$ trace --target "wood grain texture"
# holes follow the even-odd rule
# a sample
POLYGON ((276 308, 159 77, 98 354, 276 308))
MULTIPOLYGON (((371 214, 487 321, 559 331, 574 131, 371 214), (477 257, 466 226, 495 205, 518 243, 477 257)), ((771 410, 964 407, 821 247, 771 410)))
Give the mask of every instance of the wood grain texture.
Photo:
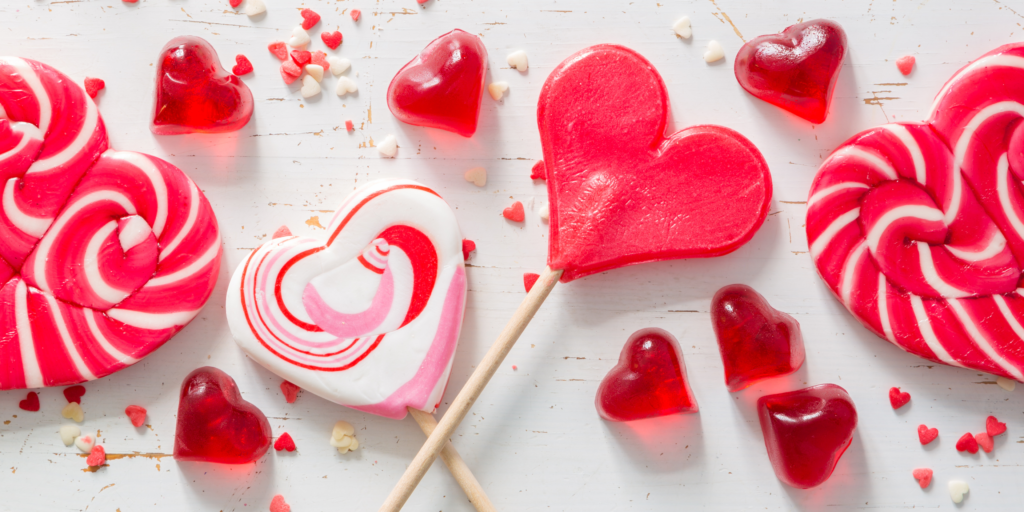
MULTIPOLYGON (((52 64, 76 80, 97 76, 107 82, 97 101, 115 148, 148 152, 182 167, 207 194, 219 218, 225 249, 221 278, 213 298, 195 321, 164 347, 133 367, 85 386, 83 431, 95 433, 109 454, 124 454, 96 472, 83 472, 85 460, 59 441, 61 390, 43 389, 38 414, 16 408, 23 392, 0 392, 0 511, 266 510, 273 494, 283 494, 295 510, 376 510, 424 442, 412 421, 393 421, 340 407, 304 392, 294 404, 284 403, 277 377, 246 359, 232 341, 224 316, 225 286, 235 265, 283 223, 300 235, 323 236, 326 220, 349 191, 371 179, 388 176, 414 178, 439 191, 453 207, 465 235, 479 246, 471 261, 466 316, 444 410, 523 299, 522 274, 544 269, 548 228, 537 216, 547 194, 543 183, 530 181, 530 168, 541 152, 534 113, 546 74, 572 53, 595 43, 621 43, 641 53, 659 69, 670 93, 674 128, 711 122, 735 129, 760 147, 773 173, 775 195, 767 222, 748 245, 723 258, 644 264, 582 279, 556 288, 451 439, 499 510, 633 511, 694 509, 715 511, 905 509, 1016 510, 1021 502, 1024 426, 1019 397, 998 387, 990 375, 934 365, 894 348, 863 329, 829 293, 812 267, 803 228, 807 192, 817 167, 833 148, 858 131, 890 121, 921 120, 943 82, 968 61, 1001 44, 1022 40, 1024 8, 1020 1, 662 0, 431 0, 421 8, 414 0, 266 0, 268 13, 251 21, 220 0, 0 1, 0 51, 52 64), (471 138, 398 124, 386 110, 385 90, 393 74, 430 40, 456 26, 481 35, 490 53, 489 80, 506 80, 511 87, 501 103, 485 97, 480 130, 471 138), (733 77, 731 60, 745 39, 820 16, 841 22, 851 42, 827 123, 813 126, 744 93, 733 77), (229 68, 238 52, 248 56, 257 71, 244 79, 256 98, 256 114, 243 131, 220 135, 154 137, 148 130, 156 54, 169 39, 187 33, 207 38, 229 68), (773 475, 753 408, 758 396, 827 381, 845 386, 857 404, 861 419, 852 445, 826 485, 805 492, 785 487, 773 475), (299 447, 295 453, 270 453, 254 466, 226 467, 172 461, 178 386, 187 372, 209 363, 234 376, 244 396, 269 415, 275 435, 288 431, 299 447), (722 285, 747 282, 802 324, 808 360, 796 374, 729 394, 708 314, 711 296, 722 285), (630 333, 645 327, 662 327, 678 337, 701 413, 621 424, 602 421, 593 407, 594 393, 630 333), (359 94, 341 99, 332 94, 335 77, 325 78, 324 94, 305 101, 279 78, 278 61, 265 48, 300 22, 299 9, 308 6, 324 16, 318 29, 340 29, 346 40, 334 54, 350 59, 359 94), (1009 423, 991 454, 961 455, 952 447, 960 434, 981 431, 988 413, 1009 423), (342 456, 328 444, 332 426, 340 418, 355 424, 361 449, 342 456), (391 132, 399 138, 398 158, 381 159, 372 145, 391 132), (133 429, 122 411, 133 402, 149 409, 148 427, 133 429), (955 477, 972 487, 960 508, 950 502, 945 482, 955 477), (914 396, 910 404, 894 413, 886 400, 889 386, 900 386, 914 396), (528 206, 525 224, 508 223, 500 212, 516 199, 528 206), (726 61, 707 66, 701 56, 711 38, 725 46, 726 61), (509 70, 504 56, 520 48, 529 54, 529 72, 509 70), (676 39, 670 24, 682 14, 692 18, 693 40, 676 39), (916 466, 935 469, 933 487, 922 492, 910 474, 916 466), (939 440, 922 449, 915 427, 921 423, 940 428, 939 440), (909 78, 899 74, 893 62, 907 53, 917 56, 917 68, 909 78), (477 165, 489 171, 484 189, 465 182, 462 174, 477 165), (354 24, 346 11, 361 8, 363 20, 354 24), (345 132, 344 120, 353 119, 357 131, 345 132)), ((446 470, 437 463, 413 494, 405 510, 468 512, 474 509, 446 470)))

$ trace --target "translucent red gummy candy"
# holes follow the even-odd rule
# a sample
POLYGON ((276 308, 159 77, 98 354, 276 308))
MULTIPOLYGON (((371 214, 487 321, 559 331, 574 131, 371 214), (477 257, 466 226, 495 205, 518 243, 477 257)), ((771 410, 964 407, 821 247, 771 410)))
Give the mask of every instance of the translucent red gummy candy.
POLYGON ((724 287, 713 296, 711 307, 711 316, 725 371, 725 381, 730 391, 739 391, 759 380, 792 373, 802 365, 805 355, 802 337, 798 322, 789 315, 773 309, 762 296, 749 286, 738 284, 724 287))
POLYGON ((822 165, 809 193, 806 227, 811 256, 821 277, 844 305, 872 332, 909 352, 940 363, 966 367, 1024 381, 1024 298, 1018 293, 1024 249, 1021 226, 1024 220, 1024 196, 1019 182, 1024 173, 1024 88, 1017 86, 1024 78, 1024 43, 999 47, 958 71, 938 93, 928 122, 889 124, 857 134, 834 151, 822 165))
POLYGON ((794 25, 777 34, 759 36, 743 45, 734 61, 734 71, 739 84, 751 94, 816 124, 820 124, 826 119, 830 102, 845 52, 846 38, 844 31, 837 23, 827 20, 818 19, 794 25))
POLYGON ((680 350, 676 339, 669 333, 661 329, 651 328, 637 331, 628 339, 621 352, 618 363, 602 381, 598 389, 595 404, 601 417, 611 421, 627 421, 681 413, 693 413, 698 411, 698 406, 688 384, 680 350))
POLYGON ((390 83, 387 94, 388 106, 393 115, 401 121, 412 125, 438 128, 469 137, 475 133, 484 89, 484 83, 487 64, 487 51, 479 37, 456 28, 434 40, 417 56, 400 70, 390 83))
POLYGON ((766 218, 772 193, 771 178, 766 162, 753 144, 735 131, 719 126, 694 126, 666 136, 669 102, 666 86, 652 64, 634 51, 620 46, 600 45, 581 50, 561 63, 548 77, 542 89, 537 110, 550 203, 549 267, 563 270, 562 282, 626 265, 667 259, 717 256, 731 252, 749 240, 766 218))
POLYGON ((842 387, 832 384, 824 384, 790 392, 763 396, 758 401, 757 408, 766 448, 777 477, 788 485, 798 488, 810 488, 821 484, 829 478, 841 457, 851 443, 857 422, 857 413, 851 397, 842 387))
POLYGON ((238 77, 224 70, 213 47, 203 39, 193 36, 182 36, 173 39, 165 45, 160 54, 156 82, 156 99, 151 131, 159 135, 230 132, 240 129, 249 121, 253 110, 253 99, 250 90, 238 77))
POLYGON ((202 367, 190 373, 183 381, 180 394, 173 456, 178 461, 201 461, 228 464, 244 464, 259 459, 270 447, 272 434, 269 422, 263 413, 252 404, 242 399, 234 380, 222 371, 212 367, 202 367))

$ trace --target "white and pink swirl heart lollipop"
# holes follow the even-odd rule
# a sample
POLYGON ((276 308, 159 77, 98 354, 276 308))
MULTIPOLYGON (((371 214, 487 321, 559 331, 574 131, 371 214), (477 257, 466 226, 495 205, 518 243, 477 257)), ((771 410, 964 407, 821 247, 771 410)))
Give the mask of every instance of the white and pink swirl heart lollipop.
POLYGON ((166 161, 138 153, 109 150, 104 126, 94 103, 80 86, 50 66, 26 59, 0 57, 0 247, 0 389, 66 385, 102 377, 136 362, 166 342, 197 314, 211 293, 218 273, 221 248, 216 221, 207 199, 184 173, 166 161))
POLYGON ((294 236, 275 239, 254 250, 234 273, 228 290, 227 313, 232 333, 243 350, 264 367, 307 390, 336 403, 391 418, 404 418, 408 407, 430 412, 436 408, 447 382, 463 316, 466 286, 460 231, 450 206, 431 189, 410 180, 384 179, 364 185, 347 198, 328 225, 329 238, 325 241, 294 236))
POLYGON ((1024 290, 1021 283, 1024 254, 1024 74, 1024 43, 999 47, 958 71, 937 94, 929 122, 891 124, 859 133, 833 152, 823 163, 811 189, 808 204, 807 230, 810 252, 820 274, 842 303, 873 332, 910 352, 937 362, 979 370, 1024 381, 1024 290))

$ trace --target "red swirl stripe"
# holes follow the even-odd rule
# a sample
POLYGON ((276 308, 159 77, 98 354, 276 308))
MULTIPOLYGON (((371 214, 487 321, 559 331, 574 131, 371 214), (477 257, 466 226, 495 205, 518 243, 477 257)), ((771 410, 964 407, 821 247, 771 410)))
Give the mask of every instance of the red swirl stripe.
POLYGON ((940 363, 971 368, 1024 381, 1024 298, 1021 285, 1024 249, 1024 86, 1024 43, 1000 47, 961 69, 938 93, 929 122, 890 124, 860 133, 836 149, 820 167, 808 199, 807 230, 810 252, 820 275, 844 305, 871 331, 912 353, 940 363))
POLYGON ((133 363, 162 345, 196 315, 211 294, 219 268, 221 249, 215 216, 206 198, 185 174, 166 161, 138 153, 108 150, 106 132, 96 106, 79 85, 46 64, 24 59, 0 57, 0 215, 0 389, 66 385, 102 377, 133 363))

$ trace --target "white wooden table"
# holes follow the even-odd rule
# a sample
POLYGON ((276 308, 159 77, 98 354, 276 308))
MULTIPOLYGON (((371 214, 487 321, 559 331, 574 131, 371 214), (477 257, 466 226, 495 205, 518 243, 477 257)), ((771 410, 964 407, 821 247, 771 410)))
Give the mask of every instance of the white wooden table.
MULTIPOLYGON (((64 448, 57 433, 65 400, 60 389, 43 389, 38 414, 17 409, 24 392, 0 392, 0 511, 266 510, 273 494, 282 493, 295 511, 375 511, 425 438, 410 418, 401 423, 350 410, 308 394, 287 405, 278 388, 280 379, 247 359, 232 341, 224 316, 224 290, 233 267, 283 223, 299 234, 318 236, 332 211, 355 186, 385 175, 414 178, 438 190, 455 209, 465 235, 478 243, 468 271, 470 291, 464 326, 446 399, 452 397, 523 297, 522 272, 540 270, 545 262, 547 226, 537 217, 547 189, 529 179, 530 167, 541 154, 534 113, 539 90, 551 68, 577 50, 596 43, 626 44, 652 61, 668 83, 675 127, 710 122, 739 130, 760 148, 772 169, 775 192, 769 219, 749 244, 724 258, 644 264, 557 287, 453 440, 500 510, 753 510, 954 509, 945 487, 951 478, 967 480, 972 490, 959 509, 1020 510, 1024 425, 1019 399, 995 385, 993 376, 938 366, 904 353, 867 332, 831 296, 812 268, 803 228, 807 190, 819 164, 837 144, 859 131, 889 121, 922 119, 938 87, 958 68, 996 46, 1023 38, 1024 4, 1021 0, 808 1, 432 0, 422 8, 412 0, 266 0, 269 12, 253 21, 229 8, 227 0, 142 0, 134 6, 115 0, 11 0, 0 3, 0 52, 45 61, 78 80, 91 75, 107 81, 98 102, 115 148, 144 151, 166 159, 188 172, 210 198, 221 224, 225 254, 218 289, 200 316, 171 342, 132 368, 86 385, 84 431, 94 431, 110 454, 133 454, 91 474, 74 448, 64 448), (480 34, 490 53, 490 79, 509 81, 510 91, 501 104, 485 97, 480 129, 473 138, 399 124, 386 109, 385 93, 392 75, 431 39, 456 27, 480 34), (237 52, 249 56, 257 71, 244 79, 255 96, 255 117, 242 131, 225 135, 157 137, 148 132, 156 55, 169 38, 197 34, 213 43, 228 68, 237 52), (743 92, 733 77, 732 58, 745 39, 820 16, 842 23, 850 43, 827 123, 814 127, 743 92), (758 396, 824 382, 840 384, 852 394, 861 417, 854 441, 829 481, 814 490, 794 490, 777 481, 767 458, 754 408, 758 396), (299 446, 295 454, 270 453, 256 464, 238 467, 176 462, 171 458, 179 384, 188 372, 201 365, 216 365, 236 378, 244 397, 266 412, 276 433, 288 431, 299 446), (735 282, 749 283, 802 323, 808 360, 796 374, 729 394, 707 310, 717 288, 735 282), (654 325, 678 336, 701 413, 632 423, 609 423, 598 418, 593 403, 595 390, 631 332, 654 325), (338 99, 328 77, 323 96, 305 101, 280 79, 268 42, 286 38, 305 5, 324 16, 319 29, 339 27, 346 39, 338 54, 352 60, 358 96, 338 99), (961 433, 982 431, 987 414, 994 414, 1010 425, 992 454, 962 455, 953 446, 961 433), (327 444, 333 422, 341 418, 356 425, 361 450, 341 456, 327 444), (148 407, 150 429, 135 430, 121 411, 130 403, 148 407), (515 199, 528 205, 525 226, 510 224, 499 213, 515 199), (390 132, 399 138, 398 159, 382 159, 372 146, 390 132), (895 413, 888 404, 887 389, 895 384, 912 393, 912 403, 895 413), (726 62, 707 66, 701 56, 710 38, 726 47, 726 62), (508 69, 504 56, 520 48, 530 55, 528 74, 508 69), (691 41, 678 40, 669 27, 681 15, 691 16, 694 35, 691 41), (488 168, 488 185, 481 189, 463 181, 462 173, 475 165, 488 168), (940 439, 925 449, 916 441, 919 422, 940 428, 940 439), (910 474, 919 465, 935 469, 935 483, 922 492, 910 474), (893 61, 906 54, 916 55, 918 67, 908 79, 899 74, 893 61), (358 25, 346 13, 354 7, 364 12, 358 25), (343 121, 351 118, 358 130, 346 134, 343 121)), ((409 501, 408 511, 472 511, 453 480, 438 462, 409 501)))

